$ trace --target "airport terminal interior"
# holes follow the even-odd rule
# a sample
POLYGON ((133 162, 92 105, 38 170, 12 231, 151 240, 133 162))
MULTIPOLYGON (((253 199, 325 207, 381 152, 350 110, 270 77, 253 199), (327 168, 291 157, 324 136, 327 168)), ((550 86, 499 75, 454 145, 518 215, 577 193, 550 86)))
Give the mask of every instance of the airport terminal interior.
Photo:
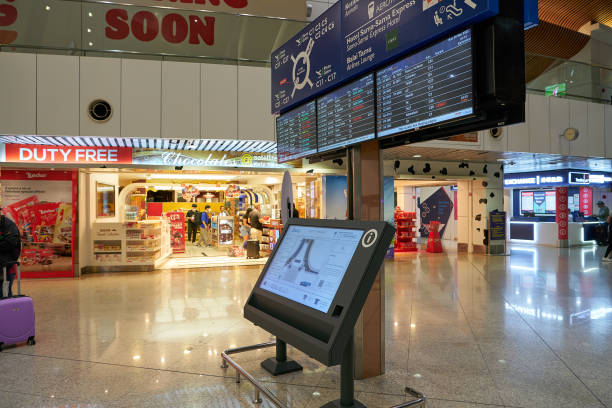
POLYGON ((0 0, 0 408, 498 408, 612 408, 612 1, 606 0, 277 0, 0 0))

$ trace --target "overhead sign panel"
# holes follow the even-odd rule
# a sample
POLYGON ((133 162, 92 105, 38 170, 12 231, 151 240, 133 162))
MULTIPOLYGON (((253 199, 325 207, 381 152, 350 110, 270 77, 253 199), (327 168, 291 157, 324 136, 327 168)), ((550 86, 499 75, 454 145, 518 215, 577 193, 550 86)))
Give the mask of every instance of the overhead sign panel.
POLYGON ((295 105, 328 88, 338 83, 342 77, 342 69, 340 13, 340 5, 338 2, 281 47, 272 53, 271 58, 272 92, 271 96, 272 112, 277 112, 295 105))
POLYGON ((347 77, 355 75, 379 65, 392 58, 426 44, 457 29, 496 15, 499 10, 498 0, 342 0, 342 23, 345 70, 347 77))

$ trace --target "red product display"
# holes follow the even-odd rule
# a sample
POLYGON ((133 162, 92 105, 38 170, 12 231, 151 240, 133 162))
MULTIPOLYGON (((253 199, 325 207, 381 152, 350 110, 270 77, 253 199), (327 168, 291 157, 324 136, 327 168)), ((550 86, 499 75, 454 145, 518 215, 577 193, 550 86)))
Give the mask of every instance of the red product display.
POLYGON ((185 213, 181 212, 168 212, 166 215, 170 223, 172 252, 176 254, 177 253, 185 253, 185 213))
POLYGON ((59 203, 45 203, 43 204, 39 204, 31 207, 30 215, 31 217, 31 226, 34 237, 34 242, 53 242, 58 212, 59 203))
POLYGON ((558 225, 558 240, 568 240, 569 236, 568 230, 569 228, 568 222, 569 222, 568 194, 568 187, 557 187, 556 190, 556 221, 558 225))
POLYGON ((396 210, 394 216, 396 227, 396 234, 394 248, 394 253, 415 252, 418 250, 416 242, 416 229, 415 225, 416 219, 416 212, 407 212, 399 210, 396 210))
POLYGON ((426 251, 429 253, 439 253, 443 252, 443 250, 441 242, 441 238, 439 232, 440 222, 436 221, 431 221, 429 225, 429 235, 427 247, 426 251))

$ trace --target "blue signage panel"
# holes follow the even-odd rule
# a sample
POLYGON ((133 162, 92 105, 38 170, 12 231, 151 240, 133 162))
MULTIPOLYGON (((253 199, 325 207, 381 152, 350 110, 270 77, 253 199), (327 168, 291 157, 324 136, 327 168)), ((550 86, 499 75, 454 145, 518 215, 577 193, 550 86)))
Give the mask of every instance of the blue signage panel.
POLYGON ((341 37, 340 5, 338 2, 281 47, 273 52, 271 56, 271 82, 272 86, 271 101, 272 112, 274 113, 285 110, 302 102, 340 82, 342 78, 343 65, 341 51, 341 37))
POLYGON ((492 241, 498 241, 506 239, 506 214, 507 213, 503 212, 494 211, 489 213, 489 239, 492 241))
POLYGON ((347 78, 359 74, 416 48, 431 42, 462 27, 484 20, 497 14, 499 10, 499 0, 342 0, 342 26, 344 61, 347 78))
POLYGON ((538 5, 538 0, 524 0, 524 29, 527 30, 533 28, 539 24, 538 5))

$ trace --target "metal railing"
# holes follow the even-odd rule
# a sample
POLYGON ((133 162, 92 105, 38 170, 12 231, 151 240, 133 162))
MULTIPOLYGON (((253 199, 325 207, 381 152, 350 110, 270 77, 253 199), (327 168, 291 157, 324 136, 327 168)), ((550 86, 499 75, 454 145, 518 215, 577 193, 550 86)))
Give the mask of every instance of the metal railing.
MULTIPOLYGON (((290 408, 282 402, 266 387, 256 379, 235 361, 230 356, 230 355, 267 348, 276 347, 276 341, 264 343, 254 345, 229 349, 221 353, 222 363, 221 368, 226 369, 230 367, 234 368, 236 383, 240 383, 242 376, 254 386, 254 396, 252 402, 255 404, 261 404, 263 401, 261 397, 262 393, 267 399, 267 400, 278 408, 290 408)), ((420 406, 424 407, 426 403, 426 399, 425 395, 407 386, 403 391, 416 399, 395 405, 389 408, 403 408, 420 406)))

